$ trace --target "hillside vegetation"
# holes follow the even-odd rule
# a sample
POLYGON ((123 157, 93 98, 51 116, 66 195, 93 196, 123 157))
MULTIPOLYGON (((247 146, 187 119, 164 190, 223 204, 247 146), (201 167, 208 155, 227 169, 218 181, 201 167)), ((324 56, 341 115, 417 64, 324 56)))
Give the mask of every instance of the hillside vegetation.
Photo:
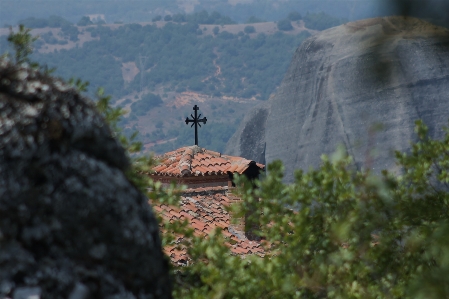
MULTIPOLYGON (((230 24, 231 20, 218 14, 204 12, 185 16, 172 16, 181 22, 167 22, 161 26, 156 22, 145 25, 137 24, 127 24, 116 28, 102 25, 78 27, 80 32, 88 32, 94 40, 84 43, 82 47, 78 47, 46 54, 36 54, 34 59, 51 67, 58 65, 58 75, 65 77, 74 76, 83 76, 89 80, 94 88, 102 86, 111 91, 115 98, 143 89, 153 90, 160 84, 178 92, 188 90, 216 96, 226 95, 247 98, 255 97, 264 100, 268 98, 283 77, 294 50, 309 34, 306 30, 298 35, 289 35, 279 31, 271 35, 259 32, 249 33, 239 32, 235 34, 224 30, 219 24, 230 24), (143 76, 135 76, 131 82, 124 82, 121 70, 122 63, 134 62, 139 72, 144 72, 143 76), (202 24, 217 24, 212 30, 202 24)), ((48 35, 41 35, 44 42, 49 40, 48 35)), ((41 42, 38 47, 43 48, 45 44, 41 42)))
MULTIPOLYGON (((77 24, 86 26, 77 26, 59 17, 53 16, 47 19, 27 18, 22 21, 31 27, 38 28, 40 37, 36 44, 36 50, 32 58, 48 68, 58 66, 55 74, 64 78, 81 77, 90 82, 90 93, 95 92, 100 86, 113 95, 113 101, 129 110, 128 118, 122 124, 129 128, 136 127, 142 132, 141 139, 145 144, 174 140, 168 144, 154 148, 159 152, 178 146, 189 145, 180 141, 186 138, 178 138, 178 121, 166 122, 167 118, 176 116, 161 109, 158 114, 164 114, 164 120, 154 113, 155 108, 167 106, 169 100, 175 100, 176 95, 188 92, 214 99, 233 98, 267 100, 281 81, 295 50, 310 33, 302 21, 299 13, 287 16, 282 22, 287 22, 291 27, 285 29, 272 22, 262 22, 253 17, 251 26, 244 24, 237 24, 231 19, 216 12, 210 13, 203 11, 192 14, 177 14, 155 17, 153 22, 138 24, 114 24, 110 25, 99 23, 94 25, 84 16, 77 24), (145 105, 133 103, 142 100, 147 93, 153 93, 161 97, 164 105, 145 105), (163 120, 164 125, 159 127, 143 125, 152 111, 153 124, 163 120)), ((227 141, 234 132, 242 115, 233 111, 240 109, 242 113, 258 102, 253 100, 246 109, 237 105, 229 113, 230 104, 224 103, 226 116, 218 114, 206 128, 217 126, 217 129, 210 132, 211 138, 203 139, 203 145, 212 149, 222 151, 227 141), (219 142, 215 140, 217 131, 224 132, 219 142)), ((211 100, 207 100, 202 106, 210 111, 211 100)))

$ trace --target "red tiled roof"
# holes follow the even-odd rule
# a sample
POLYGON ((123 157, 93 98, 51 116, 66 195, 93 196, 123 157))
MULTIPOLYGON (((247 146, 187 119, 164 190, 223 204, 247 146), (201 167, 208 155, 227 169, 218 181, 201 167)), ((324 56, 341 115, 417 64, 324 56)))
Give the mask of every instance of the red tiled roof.
MULTIPOLYGON (((242 174, 251 164, 256 162, 244 158, 225 155, 196 146, 189 146, 181 148, 158 157, 156 157, 161 163, 153 168, 154 174, 158 175, 182 177, 187 176, 223 175, 229 172, 235 172, 242 174)), ((255 164, 262 170, 265 166, 259 163, 255 164)))
MULTIPOLYGON (((220 227, 230 249, 233 254, 240 255, 256 254, 260 256, 264 256, 264 251, 259 242, 248 240, 243 231, 238 230, 237 226, 232 225, 230 216, 226 209, 236 198, 229 194, 227 187, 212 187, 206 188, 189 189, 185 190, 181 198, 181 203, 180 208, 176 208, 162 204, 162 205, 153 204, 153 208, 163 219, 168 220, 180 219, 181 220, 187 219, 194 230, 195 236, 206 236, 216 228, 220 227)), ((186 264, 189 259, 184 248, 178 248, 175 246, 168 246, 163 249, 175 264, 186 264)), ((174 243, 179 244, 181 240, 181 235, 174 243)))

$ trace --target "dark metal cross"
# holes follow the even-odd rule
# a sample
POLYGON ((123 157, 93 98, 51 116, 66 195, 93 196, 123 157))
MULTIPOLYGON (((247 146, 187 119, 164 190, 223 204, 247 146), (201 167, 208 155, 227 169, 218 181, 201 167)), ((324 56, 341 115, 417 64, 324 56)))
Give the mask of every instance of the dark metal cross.
POLYGON ((197 117, 197 112, 199 109, 199 108, 196 104, 193 108, 194 112, 194 116, 191 114, 192 119, 186 118, 185 123, 188 124, 191 122, 192 122, 191 128, 192 127, 195 125, 195 145, 198 145, 198 130, 197 126, 199 125, 201 127, 200 123, 206 124, 208 118, 204 117, 201 119, 200 120, 201 114, 198 116, 197 117))

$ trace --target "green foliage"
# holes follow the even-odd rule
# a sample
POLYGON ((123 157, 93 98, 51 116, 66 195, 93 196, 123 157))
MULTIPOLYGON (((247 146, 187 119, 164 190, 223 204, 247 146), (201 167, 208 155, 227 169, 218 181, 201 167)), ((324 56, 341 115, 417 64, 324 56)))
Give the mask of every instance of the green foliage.
POLYGON ((132 115, 133 114, 139 116, 145 115, 148 111, 162 104, 163 102, 160 96, 152 93, 146 93, 142 98, 142 99, 131 104, 132 115))
MULTIPOLYGON (((81 92, 86 92, 89 85, 89 82, 87 81, 84 82, 80 79, 71 78, 68 82, 71 86, 72 85, 76 86, 77 90, 81 92)), ((103 94, 104 90, 101 88, 99 88, 97 92, 97 97, 101 97, 103 94)), ((110 100, 110 98, 108 98, 107 103, 102 105, 101 107, 105 107, 103 108, 106 109, 108 104, 110 100)))
POLYGON ((43 19, 31 17, 24 19, 19 21, 19 24, 21 24, 28 28, 45 28, 43 27, 59 28, 65 25, 71 25, 72 23, 65 19, 59 16, 53 16, 55 15, 51 16, 47 19, 43 19))
POLYGON ((93 23, 88 16, 84 16, 78 21, 77 25, 80 26, 84 26, 93 25, 93 23))
POLYGON ((182 22, 186 22, 186 16, 185 14, 177 13, 179 14, 174 14, 172 17, 173 22, 181 23, 182 22))
MULTIPOLYGON (((56 73, 59 76, 67 80, 72 77, 76 77, 83 78, 91 83, 92 90, 96 90, 102 86, 117 97, 124 93, 124 83, 121 70, 121 65, 115 60, 113 56, 106 48, 100 47, 95 43, 85 43, 83 47, 78 49, 64 50, 50 54, 33 54, 32 57, 42 65, 47 65, 50 67, 54 67, 58 66, 56 73)), ((95 28, 95 30, 102 32, 102 29, 95 28)))
POLYGON ((291 21, 288 19, 284 19, 277 22, 277 28, 280 30, 284 31, 288 31, 293 30, 293 26, 291 25, 291 21))
POLYGON ((153 19, 152 17, 152 22, 162 21, 160 20, 162 20, 162 16, 159 15, 155 16, 153 19))
POLYGON ((398 163, 402 168, 402 175, 395 175, 386 171, 380 176, 364 171, 357 171, 350 157, 341 149, 330 158, 323 156, 322 167, 307 172, 297 171, 293 184, 283 184, 283 165, 278 161, 268 165, 268 175, 263 180, 255 182, 256 188, 242 177, 236 178, 236 185, 244 185, 239 191, 244 203, 233 208, 235 214, 252 212, 252 221, 258 224, 257 234, 264 238, 264 245, 267 255, 263 258, 254 256, 243 259, 231 255, 220 233, 216 232, 205 239, 194 239, 188 246, 194 264, 178 270, 186 277, 197 277, 197 285, 178 284, 175 298, 436 298, 447 298, 449 294, 449 244, 447 237, 449 230, 449 129, 444 140, 432 140, 426 136, 427 129, 421 122, 417 122, 416 130, 420 139, 412 147, 411 154, 397 153, 398 163))
POLYGON ((19 31, 16 33, 13 32, 12 28, 10 28, 10 33, 8 37, 8 42, 13 46, 15 53, 15 59, 17 64, 25 62, 30 63, 29 56, 33 50, 32 43, 38 39, 38 37, 33 37, 30 33, 30 29, 25 28, 25 26, 21 24, 19 27, 19 31))
POLYGON ((189 85, 189 87, 191 90, 199 92, 203 90, 205 86, 206 85, 202 82, 198 80, 192 80, 189 85))
POLYGON ((303 19, 307 28, 317 30, 323 30, 343 24, 346 20, 341 19, 328 15, 323 12, 319 12, 321 13, 307 13, 304 17, 303 19))
POLYGON ((172 21, 172 16, 171 15, 167 15, 164 17, 164 21, 168 21, 166 22, 171 21, 172 21))
POLYGON ((216 11, 214 11, 210 14, 205 10, 199 12, 187 15, 186 18, 187 21, 194 24, 214 24, 221 25, 230 24, 234 24, 237 23, 230 18, 222 15, 216 11))
POLYGON ((212 31, 214 35, 217 35, 218 34, 220 30, 218 26, 215 26, 212 31))
POLYGON ((288 13, 287 19, 289 19, 291 21, 297 21, 302 19, 302 17, 300 13, 296 11, 295 11, 288 13))
MULTIPOLYGON (((141 76, 137 75, 132 82, 125 83, 122 74, 122 63, 135 62, 136 66, 141 67, 139 57, 143 56, 148 57, 143 64, 144 71, 143 84, 151 90, 158 87, 171 85, 172 90, 191 90, 215 96, 225 95, 243 97, 255 97, 263 100, 267 99, 281 81, 296 48, 309 35, 306 31, 298 35, 286 35, 279 33, 272 35, 259 35, 255 38, 250 38, 242 33, 237 35, 218 29, 217 37, 197 35, 203 30, 197 24, 202 22, 213 23, 217 20, 222 23, 224 17, 217 13, 198 12, 186 15, 186 23, 176 23, 170 22, 161 28, 151 25, 128 24, 112 30, 105 26, 91 27, 84 29, 94 37, 100 39, 83 43, 82 47, 45 54, 34 54, 33 58, 43 65, 58 66, 57 75, 67 79, 73 76, 81 77, 90 82, 94 91, 102 86, 117 98, 140 90, 141 76), (217 65, 221 67, 221 75, 215 76, 217 65)), ((67 42, 53 36, 41 37, 53 44, 67 42)), ((70 29, 67 38, 77 38, 77 30, 70 29)))
POLYGON ((45 41, 45 43, 53 45, 54 44, 58 44, 58 39, 54 37, 53 33, 50 30, 49 32, 41 34, 40 37, 41 38, 45 41))
POLYGON ((65 24, 61 26, 61 31, 64 37, 68 38, 70 40, 75 42, 78 41, 78 28, 75 26, 71 24, 65 24))
POLYGON ((217 89, 221 92, 228 95, 235 95, 243 97, 249 97, 256 96, 256 98, 264 100, 269 98, 270 95, 281 81, 290 62, 290 58, 287 61, 286 57, 290 57, 301 42, 310 35, 305 31, 297 35, 290 36, 279 32, 273 35, 258 34, 255 38, 249 39, 247 35, 237 38, 235 35, 233 39, 225 43, 221 43, 219 55, 217 62, 221 67, 223 79, 225 78, 224 85, 217 89))
POLYGON ((267 21, 258 18, 254 16, 250 16, 246 22, 247 24, 260 23, 265 22, 267 21))
POLYGON ((247 25, 249 26, 245 26, 244 31, 247 35, 248 34, 255 33, 256 31, 254 26, 247 25))

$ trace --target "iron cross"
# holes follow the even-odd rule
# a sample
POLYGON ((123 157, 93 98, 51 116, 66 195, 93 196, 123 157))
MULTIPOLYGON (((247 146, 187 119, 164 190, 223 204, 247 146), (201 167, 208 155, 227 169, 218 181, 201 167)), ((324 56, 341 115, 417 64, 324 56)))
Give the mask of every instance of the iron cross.
POLYGON ((197 117, 197 112, 199 109, 199 108, 196 104, 193 108, 194 112, 194 117, 191 113, 192 120, 187 117, 186 118, 185 123, 188 124, 191 122, 192 122, 191 128, 192 127, 195 125, 195 145, 198 145, 198 125, 201 127, 200 123, 206 124, 208 118, 204 117, 201 119, 200 120, 201 114, 198 116, 197 117))

